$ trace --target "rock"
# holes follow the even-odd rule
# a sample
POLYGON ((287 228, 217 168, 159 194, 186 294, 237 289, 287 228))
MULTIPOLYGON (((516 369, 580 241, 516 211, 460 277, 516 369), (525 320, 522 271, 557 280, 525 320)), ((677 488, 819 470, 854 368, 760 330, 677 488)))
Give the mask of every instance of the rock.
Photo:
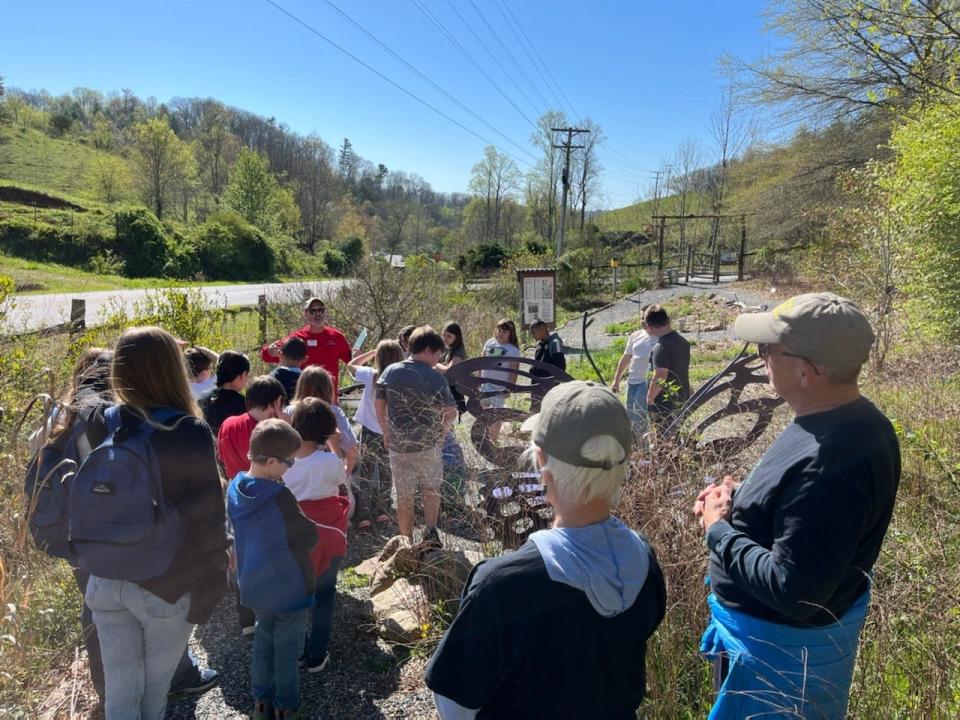
POLYGON ((371 557, 357 565, 353 568, 356 574, 369 577, 375 574, 381 563, 380 562, 379 557, 371 557))
POLYGON ((411 644, 421 639, 422 635, 422 624, 416 614, 406 610, 398 610, 380 621, 377 628, 378 633, 385 641, 402 644, 411 644))
POLYGON ((407 537, 398 535, 390 539, 378 557, 371 579, 371 594, 375 594, 390 586, 397 578, 404 577, 416 572, 419 566, 419 550, 415 548, 407 537))
POLYGON ((481 552, 443 549, 430 552, 424 558, 417 578, 421 583, 427 596, 434 602, 456 600, 461 596, 464 587, 471 571, 483 558, 481 552))
POLYGON ((405 578, 399 578, 393 582, 385 589, 371 595, 374 614, 379 618, 385 617, 397 610, 410 610, 422 613, 429 603, 422 588, 405 578))
POLYGON ((707 325, 702 328, 702 332, 710 332, 719 331, 724 329, 722 323, 716 323, 707 325))

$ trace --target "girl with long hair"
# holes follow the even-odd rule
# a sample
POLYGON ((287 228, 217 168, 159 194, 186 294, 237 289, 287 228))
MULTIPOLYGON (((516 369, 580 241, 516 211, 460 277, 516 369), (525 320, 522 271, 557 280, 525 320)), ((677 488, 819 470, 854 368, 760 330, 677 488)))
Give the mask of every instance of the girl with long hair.
MULTIPOLYGON (((502 369, 481 371, 481 377, 495 382, 487 383, 481 386, 481 391, 494 393, 482 400, 484 408, 503 408, 509 392, 501 383, 516 383, 518 364, 506 361, 496 363, 497 367, 502 369)), ((493 357, 502 358, 521 357, 515 325, 511 320, 505 318, 496 323, 494 335, 484 345, 482 353, 484 357, 493 357)), ((499 437, 501 422, 490 423, 488 436, 491 442, 496 443, 499 437)))
MULTIPOLYGON (((202 419, 189 387, 184 358, 174 337, 159 327, 131 327, 118 339, 111 366, 110 385, 119 405, 120 433, 136 432, 147 422, 153 430, 148 439, 156 457, 164 498, 176 508, 183 524, 183 535, 170 567, 158 576, 135 582, 90 575, 85 596, 98 632, 104 668, 106 689, 105 710, 107 720, 133 717, 154 720, 163 718, 170 684, 194 626, 207 620, 226 590, 227 547, 224 497, 217 469, 212 434, 202 419), (170 419, 160 422, 153 418, 157 410, 166 410, 170 419)), ((93 446, 101 444, 108 434, 104 413, 108 406, 105 402, 91 416, 89 433, 93 446)))
POLYGON ((332 451, 343 457, 346 476, 349 480, 357 463, 359 452, 357 439, 346 415, 336 403, 334 382, 328 371, 321 366, 311 366, 304 369, 297 383, 296 391, 292 403, 285 409, 284 420, 291 421, 299 401, 309 397, 319 398, 331 406, 337 421, 337 433, 333 434, 328 442, 332 451))

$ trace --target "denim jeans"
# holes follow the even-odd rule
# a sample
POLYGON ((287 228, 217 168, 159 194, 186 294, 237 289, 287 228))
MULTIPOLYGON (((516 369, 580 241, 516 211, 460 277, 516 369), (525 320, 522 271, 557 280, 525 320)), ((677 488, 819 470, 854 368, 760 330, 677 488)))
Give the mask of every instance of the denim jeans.
MULTIPOLYGON (((81 630, 86 651, 91 679, 98 696, 103 699, 105 695, 105 686, 103 665, 98 635, 92 616, 92 612, 84 599, 82 606, 81 617, 81 630)), ((177 692, 181 689, 190 685, 200 679, 200 672, 195 659, 187 647, 181 657, 170 686, 170 692, 177 692)), ((81 595, 85 595, 89 574, 79 569, 74 569, 74 576, 81 595)))
POLYGON ((258 613, 253 647, 251 673, 251 686, 255 702, 263 702, 271 705, 277 710, 296 709, 300 706, 299 687, 299 659, 302 652, 309 612, 307 608, 298 611, 273 615, 258 613))
POLYGON ((311 611, 311 628, 306 641, 306 654, 309 663, 321 663, 327 652, 331 635, 336 594, 336 585, 338 570, 343 557, 335 557, 326 571, 318 577, 315 595, 315 604, 311 611))
POLYGON ((639 383, 627 385, 626 407, 628 415, 635 432, 638 436, 646 432, 649 428, 649 422, 647 410, 647 392, 648 386, 645 381, 639 383))
POLYGON ((174 603, 167 602, 132 582, 89 576, 84 600, 90 609, 97 629, 105 677, 105 712, 107 720, 162 720, 172 678, 183 655, 194 626, 186 621, 190 605, 190 593, 186 593, 174 603))

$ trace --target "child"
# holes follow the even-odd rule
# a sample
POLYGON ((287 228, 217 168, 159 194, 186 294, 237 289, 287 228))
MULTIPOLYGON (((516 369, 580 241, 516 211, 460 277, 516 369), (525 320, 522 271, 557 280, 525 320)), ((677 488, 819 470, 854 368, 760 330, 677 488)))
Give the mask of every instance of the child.
POLYGON ((339 432, 330 438, 331 449, 344 457, 345 473, 348 478, 352 475, 359 453, 357 448, 358 442, 348 419, 342 409, 335 404, 335 388, 332 378, 325 368, 313 366, 304 369, 298 382, 295 396, 292 402, 284 411, 284 419, 291 420, 297 403, 306 397, 316 397, 328 403, 335 415, 339 432))
POLYGON ((378 524, 390 521, 386 511, 391 507, 391 491, 392 483, 387 452, 383 443, 383 432, 376 415, 374 399, 375 391, 374 386, 380 374, 389 366, 404 359, 404 351, 396 340, 381 340, 375 350, 360 355, 348 364, 348 369, 356 380, 365 386, 354 420, 361 425, 361 464, 358 481, 357 528, 369 528, 375 513, 378 524), (375 368, 365 366, 368 360, 375 358, 375 368))
POLYGON ((256 720, 281 719, 299 717, 300 711, 298 668, 309 609, 313 605, 316 578, 309 554, 317 542, 316 525, 302 514, 291 491, 282 484, 282 475, 295 464, 294 456, 301 447, 300 435, 284 421, 268 418, 254 428, 250 442, 250 470, 237 474, 228 487, 228 511, 234 530, 237 555, 237 573, 242 603, 256 612, 256 622, 251 671, 251 686, 255 703, 252 717, 256 720))
POLYGON ((185 358, 189 374, 190 388, 194 398, 198 398, 205 392, 214 388, 215 382, 213 375, 214 369, 219 359, 217 354, 206 348, 198 346, 189 348, 185 352, 185 358))
POLYGON ((301 436, 303 443, 296 456, 296 465, 285 473, 284 482, 298 500, 301 510, 316 525, 320 540, 311 556, 318 579, 311 621, 311 629, 306 641, 306 668, 309 673, 319 673, 327 664, 329 657, 328 650, 332 626, 338 569, 347 547, 347 527, 350 502, 344 495, 346 479, 343 463, 337 455, 326 447, 327 440, 337 431, 337 423, 330 405, 319 398, 309 397, 298 402, 292 418, 292 426, 301 436))
POLYGON ((269 374, 280 381, 284 388, 288 399, 293 398, 295 394, 297 384, 302 371, 300 366, 306 358, 307 352, 307 345, 302 338, 291 336, 285 340, 280 350, 280 365, 269 374))

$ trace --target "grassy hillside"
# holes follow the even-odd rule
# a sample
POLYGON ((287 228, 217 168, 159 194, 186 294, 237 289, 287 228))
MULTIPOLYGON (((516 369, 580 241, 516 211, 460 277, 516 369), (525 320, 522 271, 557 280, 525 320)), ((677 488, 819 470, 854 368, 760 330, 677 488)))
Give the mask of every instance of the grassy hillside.
POLYGON ((109 157, 107 153, 75 140, 54 138, 32 128, 18 127, 0 128, 0 179, 82 199, 92 200, 96 197, 88 177, 92 163, 98 158, 109 157))
MULTIPOLYGON (((655 204, 653 200, 647 200, 626 207, 602 213, 594 217, 594 221, 602 230, 619 231, 643 231, 652 223, 651 218, 655 204)), ((698 194, 688 193, 687 200, 686 214, 710 212, 705 198, 702 202, 698 194)), ((660 200, 659 210, 660 214, 678 214, 680 210, 680 196, 668 196, 660 200)))

